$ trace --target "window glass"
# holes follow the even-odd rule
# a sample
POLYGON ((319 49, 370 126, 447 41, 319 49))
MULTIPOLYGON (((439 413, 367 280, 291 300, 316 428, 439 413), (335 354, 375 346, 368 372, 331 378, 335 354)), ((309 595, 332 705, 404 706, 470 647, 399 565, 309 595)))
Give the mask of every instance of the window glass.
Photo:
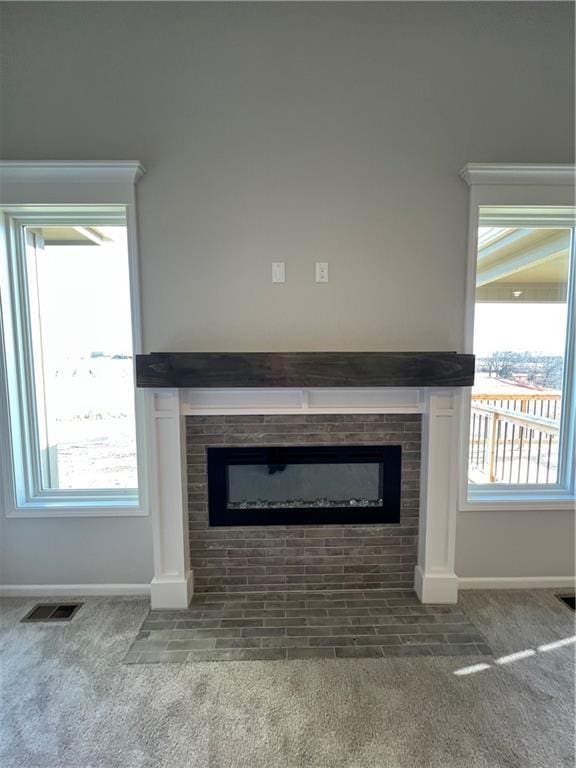
POLYGON ((474 485, 499 484, 523 485, 528 484, 545 485, 559 482, 561 420, 564 401, 563 383, 568 321, 568 292, 572 230, 568 228, 509 226, 489 226, 480 217, 478 241, 474 328, 474 352, 476 356, 476 378, 472 393, 469 453, 469 482, 474 485))
POLYGON ((40 468, 41 490, 136 489, 137 479, 130 289, 126 228, 122 226, 75 226, 26 227, 26 270, 33 393, 32 406, 40 468))

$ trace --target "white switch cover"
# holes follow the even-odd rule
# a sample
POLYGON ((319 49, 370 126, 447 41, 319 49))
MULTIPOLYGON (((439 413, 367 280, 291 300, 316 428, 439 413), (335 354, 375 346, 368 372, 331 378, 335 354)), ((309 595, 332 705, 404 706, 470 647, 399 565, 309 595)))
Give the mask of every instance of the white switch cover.
POLYGON ((327 262, 316 262, 316 283, 326 283, 329 281, 328 264, 327 262))
POLYGON ((272 262, 272 283, 285 283, 285 262, 272 262))

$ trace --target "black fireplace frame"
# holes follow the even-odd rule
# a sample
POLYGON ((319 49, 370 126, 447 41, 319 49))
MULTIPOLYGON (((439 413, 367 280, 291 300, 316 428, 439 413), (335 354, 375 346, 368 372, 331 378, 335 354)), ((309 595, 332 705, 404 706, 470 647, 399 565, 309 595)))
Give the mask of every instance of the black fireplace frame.
POLYGON ((330 524, 398 524, 400 520, 401 445, 326 446, 207 447, 208 494, 209 526, 313 525, 330 524), (380 485, 382 505, 364 506, 292 508, 257 508, 229 509, 227 505, 228 485, 228 466, 247 464, 276 464, 351 463, 376 463, 380 464, 380 485))

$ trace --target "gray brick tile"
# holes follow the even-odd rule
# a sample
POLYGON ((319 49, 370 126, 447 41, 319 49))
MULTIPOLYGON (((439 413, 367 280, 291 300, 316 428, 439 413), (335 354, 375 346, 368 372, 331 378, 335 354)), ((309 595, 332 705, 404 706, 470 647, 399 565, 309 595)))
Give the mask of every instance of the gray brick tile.
POLYGON ((358 636, 373 635, 375 634, 375 630, 374 626, 367 624, 363 625, 346 625, 332 626, 330 629, 332 635, 349 635, 358 636))
POLYGON ((218 628, 220 625, 220 619, 211 619, 207 620, 199 619, 189 620, 176 622, 175 629, 178 630, 191 630, 199 628, 218 628))
POLYGON ((379 635, 387 635, 391 634, 400 635, 418 636, 419 628, 410 625, 400 624, 393 624, 379 625, 375 626, 375 633, 379 635))
POLYGON ((336 658, 359 658, 382 657, 383 653, 381 647, 375 646, 343 646, 334 647, 336 658))
POLYGON ((306 621, 310 620, 302 619, 297 617, 275 618, 268 618, 265 616, 263 620, 263 627, 286 627, 305 626, 306 621))
MULTIPOLYGON (((275 585, 254 589, 229 585, 226 593, 196 593, 191 609, 179 611, 150 612, 125 659, 126 663, 153 663, 163 661, 196 661, 301 658, 329 658, 368 655, 399 657, 407 656, 490 655, 491 650, 474 626, 457 606, 422 606, 410 587, 381 590, 377 584, 371 583, 360 589, 335 590, 327 583, 320 592, 318 586, 309 584, 286 586, 280 592, 275 585), (306 653, 298 656, 298 649, 305 649, 306 653)), ((371 536, 366 535, 366 526, 351 528, 350 540, 378 541, 377 531, 371 536)), ((304 538, 305 530, 284 531, 294 539, 304 538)), ((332 538, 346 529, 334 526, 329 530, 332 538)), ((264 541, 268 532, 259 529, 254 533, 264 541)), ((309 536, 308 541, 323 541, 319 536, 309 536)))
POLYGON ((236 649, 259 648, 261 647, 261 643, 260 638, 223 638, 215 641, 215 649, 236 649))
MULTIPOLYGON (((300 621, 308 626, 344 626, 353 623, 351 618, 343 615, 341 616, 317 617, 308 617, 300 621)), ((364 623, 364 617, 353 617, 360 623, 364 623)))
POLYGON ((430 646, 420 645, 422 646, 383 646, 382 649, 384 657, 410 657, 431 656, 432 654, 430 646))
POLYGON ((272 648, 285 647, 285 648, 301 646, 309 646, 309 638, 296 636, 292 637, 281 636, 283 637, 267 637, 261 638, 261 647, 265 648, 266 647, 272 648))
POLYGON ((335 648, 315 648, 299 646, 300 647, 287 648, 287 659, 329 658, 335 658, 335 648))
POLYGON ((179 651, 199 649, 210 649, 215 647, 216 641, 215 639, 207 638, 193 638, 185 640, 174 640, 167 643, 167 651, 179 651))
POLYGON ((441 633, 433 634, 435 633, 429 633, 420 635, 416 634, 400 635, 400 640, 403 645, 415 645, 440 644, 446 642, 445 636, 441 633))
POLYGON ((235 619, 222 619, 219 625, 223 628, 230 627, 263 627, 263 618, 237 618, 235 619))
POLYGON ((399 414, 298 414, 261 416, 187 417, 188 489, 190 500, 192 560, 196 570, 197 593, 223 591, 229 593, 275 589, 287 579, 286 590, 312 589, 316 596, 331 586, 340 588, 348 584, 359 588, 363 582, 372 588, 403 584, 400 569, 394 577, 394 566, 413 565, 416 548, 420 436, 421 420, 418 416, 399 414), (360 442, 397 442, 404 446, 402 524, 398 526, 285 526, 273 528, 259 527, 252 529, 232 528, 219 531, 207 528, 206 445, 269 443, 271 435, 281 442, 312 443, 339 442, 357 437, 360 442), (374 539, 389 550, 374 548, 373 553, 358 551, 367 544, 366 538, 374 539), (308 556, 308 560, 289 561, 289 551, 308 556), (332 549, 342 560, 330 562, 327 556, 332 549))
POLYGON ((337 646, 360 645, 378 645, 380 646, 385 644, 396 645, 400 643, 399 638, 395 636, 388 636, 385 638, 367 635, 360 638, 355 642, 353 637, 349 636, 310 637, 309 642, 310 646, 327 646, 332 645, 337 646))
POLYGON ((198 662, 223 661, 262 660, 278 660, 286 658, 286 649, 261 649, 218 649, 203 651, 190 651, 188 660, 198 662))
POLYGON ((240 660, 281 660, 286 658, 287 654, 287 648, 261 648, 257 649, 240 651, 240 660))
POLYGON ((253 628, 249 627, 241 630, 242 637, 274 637, 285 636, 287 633, 287 629, 282 627, 261 627, 253 628))
POLYGON ((287 627, 287 636, 326 636, 331 634, 331 626, 305 626, 301 625, 296 627, 287 627))
POLYGON ((165 650, 169 641, 165 636, 157 638, 153 637, 145 640, 135 640, 132 646, 132 649, 140 651, 165 650))
POLYGON ((461 645, 444 643, 432 644, 434 645, 427 646, 433 656, 473 656, 477 655, 476 646, 473 644, 465 644, 461 645))
POLYGON ((236 628, 220 628, 196 629, 196 637, 214 638, 218 639, 223 638, 240 637, 242 629, 240 627, 236 628))
POLYGON ((392 615, 376 615, 372 614, 368 617, 363 616, 359 617, 357 616, 350 617, 349 622, 354 625, 357 624, 363 625, 369 623, 376 627, 380 626, 399 625, 405 625, 404 617, 392 615))
POLYGON ((370 615, 370 610, 367 608, 356 608, 352 609, 344 608, 339 609, 328 609, 327 614, 331 617, 335 616, 358 617, 366 617, 370 615))
POLYGON ((153 621, 145 620, 142 626, 142 630, 163 629, 172 629, 176 628, 177 622, 175 621, 153 621))

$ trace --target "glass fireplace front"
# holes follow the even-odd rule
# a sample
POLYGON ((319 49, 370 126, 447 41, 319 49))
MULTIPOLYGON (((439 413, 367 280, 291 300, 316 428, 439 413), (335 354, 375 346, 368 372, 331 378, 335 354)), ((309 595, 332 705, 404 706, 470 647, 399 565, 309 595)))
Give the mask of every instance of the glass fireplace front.
POLYGON ((401 447, 387 446, 208 448, 209 519, 211 525, 295 525, 333 523, 398 523, 400 510, 400 485, 401 447))

